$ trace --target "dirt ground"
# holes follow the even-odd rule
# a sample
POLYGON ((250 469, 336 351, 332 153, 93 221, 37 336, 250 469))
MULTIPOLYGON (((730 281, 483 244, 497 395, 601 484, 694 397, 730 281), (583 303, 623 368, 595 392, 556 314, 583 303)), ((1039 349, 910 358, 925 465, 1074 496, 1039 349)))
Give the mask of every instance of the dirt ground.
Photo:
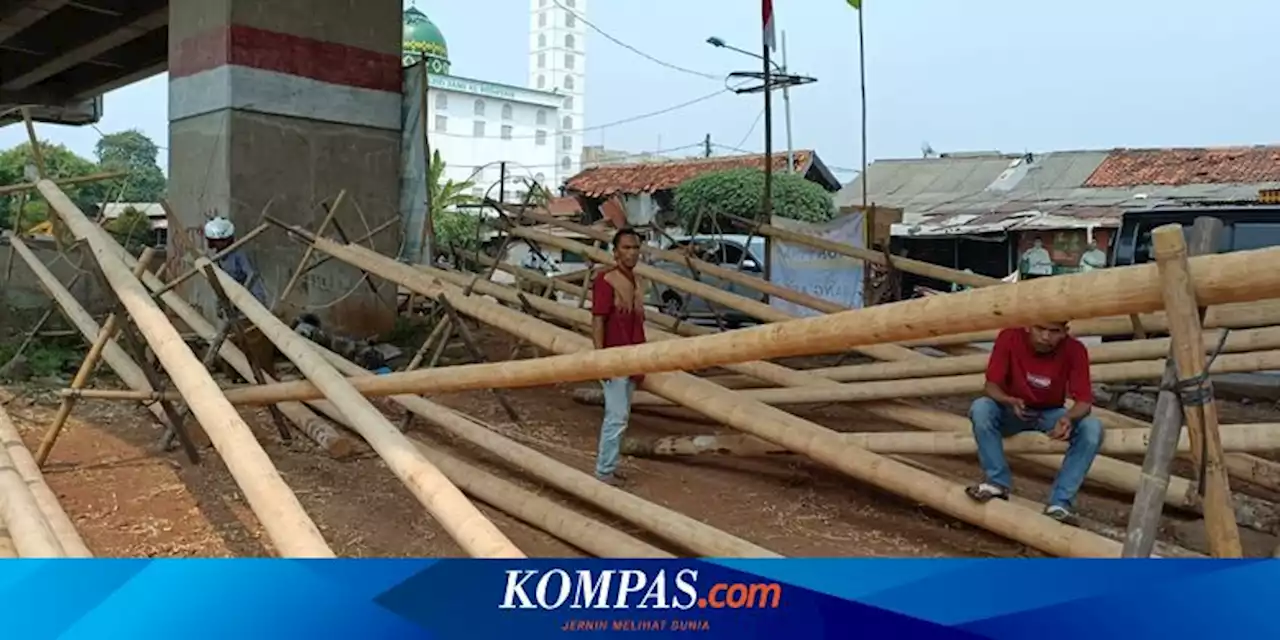
MULTIPOLYGON (((674 460, 623 459, 633 493, 787 556, 844 556, 997 557, 1040 556, 1039 552, 833 472, 794 455, 750 459, 721 457, 674 460)), ((269 542, 214 450, 206 449, 201 465, 191 465, 180 452, 153 454, 159 431, 149 413, 134 404, 85 400, 78 405, 46 468, 46 478, 96 556, 270 556, 269 542)), ((243 410, 265 449, 338 554, 351 557, 396 556, 459 556, 463 553, 371 451, 341 462, 330 458, 298 435, 293 446, 282 445, 266 411, 243 410)), ((600 409, 575 403, 571 385, 506 392, 522 419, 514 422, 487 391, 442 395, 431 398, 467 413, 519 441, 586 472, 592 469, 600 409)), ((612 516, 602 515, 510 469, 419 419, 413 422, 413 435, 521 485, 679 554, 612 516)), ((6 407, 32 449, 56 411, 57 397, 47 390, 10 388, 17 398, 6 407)), ((482 509, 525 552, 532 556, 578 556, 582 552, 482 504, 482 509)), ((901 430, 845 404, 799 408, 801 416, 840 431, 901 430)), ((634 416, 630 434, 640 436, 728 432, 726 428, 642 412, 634 416)), ((1080 501, 1082 515, 1123 530, 1131 498, 1090 489, 1080 501)), ((1043 469, 1015 464, 1018 494, 1042 501, 1052 477, 1043 469)), ((1203 552, 1197 532, 1204 527, 1190 515, 1169 513, 1166 537, 1203 552)), ((1280 422, 1272 408, 1225 403, 1224 422, 1280 422)), ((965 458, 920 458, 935 468, 965 480, 978 478, 976 462, 965 458)), ((501 336, 482 331, 484 350, 506 358, 513 343, 501 336)), ((1252 554, 1267 554, 1276 542, 1270 536, 1249 532, 1246 542, 1252 554)), ((965 399, 947 399, 930 405, 962 413, 965 399)), ((402 415, 397 406, 382 399, 376 402, 398 423, 402 415)))

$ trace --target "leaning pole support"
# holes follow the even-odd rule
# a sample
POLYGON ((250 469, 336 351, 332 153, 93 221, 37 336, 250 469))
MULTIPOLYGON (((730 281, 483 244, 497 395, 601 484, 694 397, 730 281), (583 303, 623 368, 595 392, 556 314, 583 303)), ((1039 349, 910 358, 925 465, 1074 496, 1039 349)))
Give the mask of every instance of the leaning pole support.
POLYGON ((250 506, 263 525, 278 554, 290 557, 334 557, 333 552, 237 411, 164 314, 151 299, 150 293, 130 272, 113 245, 102 237, 103 232, 52 182, 42 179, 36 184, 52 210, 76 237, 85 240, 107 281, 118 297, 217 450, 250 506))

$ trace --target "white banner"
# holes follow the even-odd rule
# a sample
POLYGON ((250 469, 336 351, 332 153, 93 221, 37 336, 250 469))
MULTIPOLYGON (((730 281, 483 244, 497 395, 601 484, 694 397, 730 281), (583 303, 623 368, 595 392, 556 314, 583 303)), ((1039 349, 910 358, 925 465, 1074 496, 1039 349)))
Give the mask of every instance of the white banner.
MULTIPOLYGON (((863 301, 863 261, 803 245, 773 240, 770 255, 770 280, 776 284, 851 308, 861 308, 863 301)), ((864 215, 859 212, 845 215, 822 224, 806 223, 774 216, 770 223, 777 228, 813 236, 838 243, 859 247, 864 245, 864 215)), ((798 316, 821 316, 821 312, 772 297, 771 304, 774 308, 798 316)))

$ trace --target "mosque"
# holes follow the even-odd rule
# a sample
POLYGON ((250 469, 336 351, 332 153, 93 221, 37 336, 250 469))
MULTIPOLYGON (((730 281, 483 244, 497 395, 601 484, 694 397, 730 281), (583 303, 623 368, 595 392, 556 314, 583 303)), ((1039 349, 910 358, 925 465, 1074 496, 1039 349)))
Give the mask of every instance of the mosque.
MULTIPOLYGON (((532 180, 555 192, 564 181, 579 171, 582 162, 585 84, 585 27, 579 17, 585 14, 586 0, 530 0, 530 14, 528 86, 522 87, 454 75, 446 39, 440 29, 415 5, 404 10, 405 121, 406 143, 411 135, 420 138, 424 122, 432 152, 438 150, 445 165, 445 179, 473 182, 470 195, 499 198, 500 162, 507 162, 508 179, 502 191, 508 201, 520 201, 532 180), (423 121, 417 105, 421 104, 421 68, 424 60, 427 72, 427 115, 423 121)), ((421 168, 420 141, 417 162, 421 168)))

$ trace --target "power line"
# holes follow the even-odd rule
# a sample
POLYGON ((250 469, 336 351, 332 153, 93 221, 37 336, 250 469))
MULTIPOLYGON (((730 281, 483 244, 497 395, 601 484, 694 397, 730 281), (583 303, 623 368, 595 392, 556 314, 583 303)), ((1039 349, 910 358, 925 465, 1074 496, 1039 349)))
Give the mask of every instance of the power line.
POLYGON ((763 108, 758 114, 748 131, 743 136, 741 140, 737 143, 739 147, 744 144, 750 137, 758 125, 764 114, 763 108))
POLYGON ((659 65, 673 70, 707 79, 720 80, 723 76, 700 72, 663 61, 624 42, 606 32, 571 9, 565 6, 558 0, 553 0, 554 5, 565 11, 579 20, 598 33, 614 43, 646 59, 659 65))
MULTIPOLYGON (((611 128, 662 115, 686 108, 722 95, 729 93, 730 89, 723 89, 668 107, 656 111, 640 114, 600 125, 575 129, 552 129, 548 131, 561 134, 583 133, 611 128)), ((536 139, 538 135, 515 135, 506 137, 485 135, 486 136, 477 136, 431 130, 431 134, 453 137, 473 139, 536 139)))

